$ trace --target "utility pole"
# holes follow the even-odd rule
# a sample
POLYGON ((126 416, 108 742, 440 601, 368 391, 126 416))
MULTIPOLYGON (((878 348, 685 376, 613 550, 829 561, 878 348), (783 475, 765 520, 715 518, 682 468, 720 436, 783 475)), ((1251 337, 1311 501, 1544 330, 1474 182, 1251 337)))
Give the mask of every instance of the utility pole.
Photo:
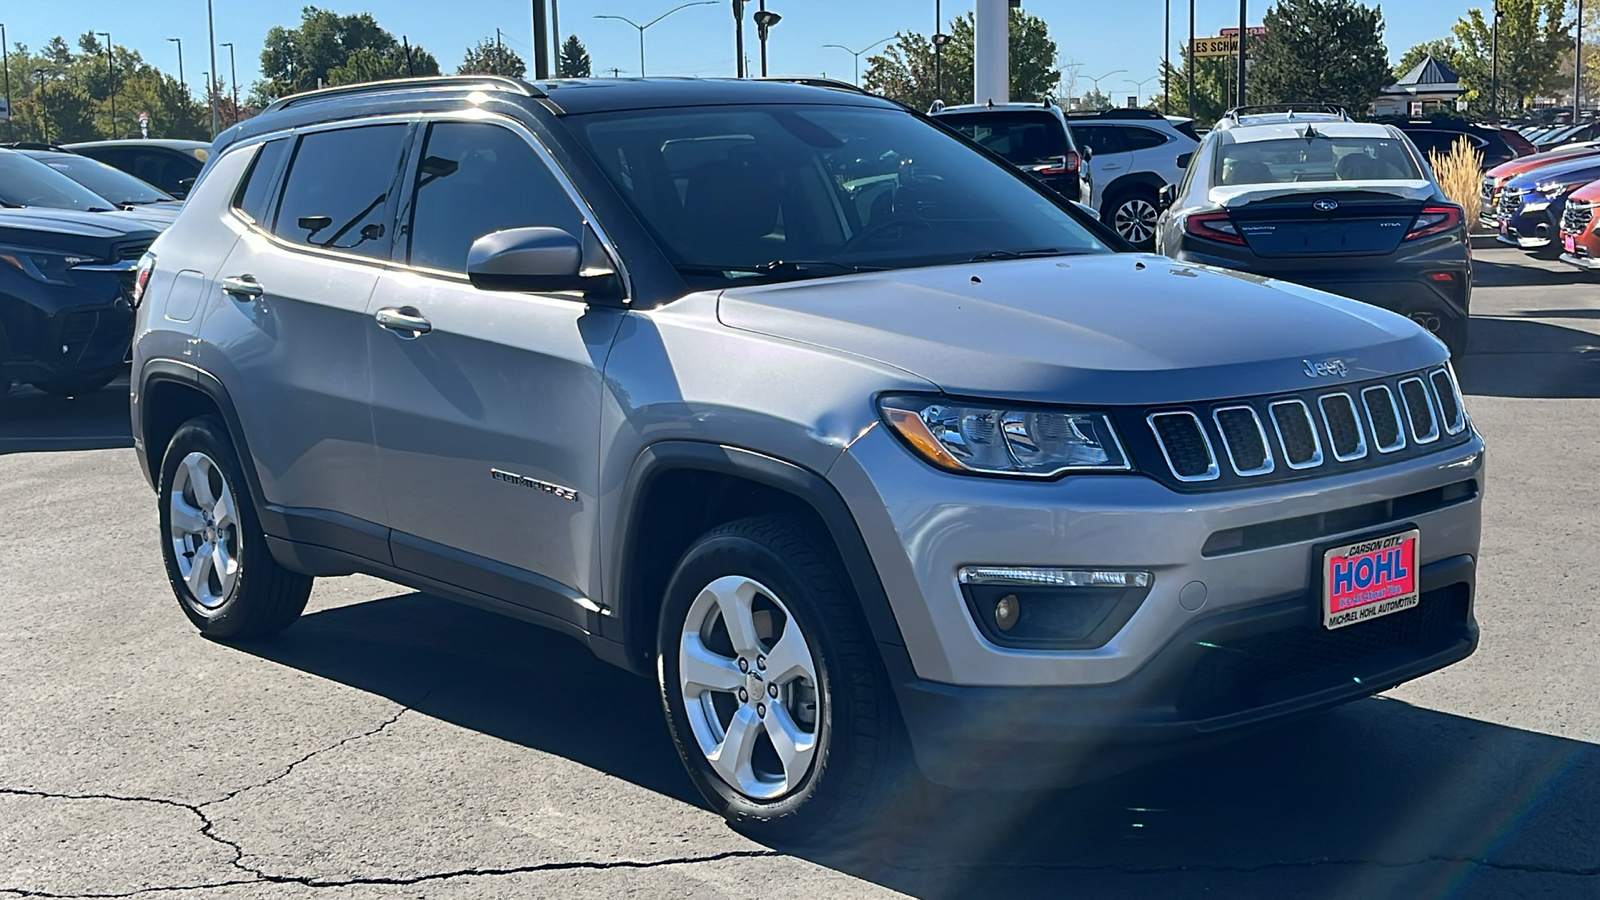
POLYGON ((180 83, 184 85, 187 92, 187 86, 184 74, 184 68, 182 46, 182 39, 175 37, 166 39, 170 42, 175 42, 177 46, 179 77, 180 83))
POLYGON ((743 27, 743 14, 746 0, 732 0, 732 7, 735 20, 736 66, 736 78, 747 78, 747 72, 744 61, 745 57, 743 27))
POLYGON ((1195 0, 1190 0, 1189 7, 1189 41, 1185 57, 1188 82, 1187 96, 1188 100, 1188 115, 1192 120, 1195 116, 1195 0))
POLYGON ((1162 111, 1164 115, 1170 113, 1170 32, 1171 0, 1166 0, 1165 7, 1164 48, 1163 89, 1163 98, 1162 111))
POLYGON ((208 42, 210 54, 210 70, 207 74, 206 88, 211 109, 212 133, 214 139, 220 130, 216 95, 210 77, 210 72, 217 72, 216 57, 216 49, 213 8, 213 0, 207 0, 208 24, 208 42))
POLYGON ((233 106, 233 124, 237 124, 241 120, 240 115, 238 93, 238 85, 236 75, 234 43, 228 42, 220 45, 228 48, 230 60, 230 72, 231 94, 233 106))
POLYGON ((1497 122, 1499 118, 1499 111, 1498 102, 1499 98, 1498 85, 1498 25, 1500 18, 1500 11, 1498 5, 1498 0, 1495 0, 1493 7, 1493 17, 1491 35, 1491 88, 1490 92, 1491 114, 1491 120, 1497 122))
POLYGON ((503 55, 502 32, 497 26, 496 31, 496 49, 493 67, 493 74, 497 75, 504 74, 501 72, 503 55))
POLYGON ((942 14, 940 0, 935 0, 936 18, 934 34, 931 40, 934 47, 935 89, 936 99, 942 99, 943 95, 942 82, 942 49, 947 40, 942 32, 942 14))
POLYGON ((980 104, 988 102, 1004 104, 1009 102, 1009 3, 1005 0, 976 0, 974 22, 974 87, 973 102, 980 104))
POLYGON ((761 75, 765 79, 768 75, 767 43, 771 26, 781 21, 781 17, 778 13, 767 11, 765 7, 765 0, 759 0, 759 10, 753 17, 758 29, 758 37, 760 45, 761 75))
POLYGON ((1246 106, 1246 65, 1247 55, 1246 48, 1249 35, 1246 22, 1247 14, 1247 0, 1240 0, 1238 69, 1237 80, 1237 97, 1236 106, 1241 107, 1246 106))
POLYGON ((408 77, 414 77, 414 69, 412 55, 407 36, 402 35, 403 48, 406 61, 408 77))
POLYGON ((1573 111, 1572 121, 1575 126, 1578 122, 1581 105, 1582 87, 1582 56, 1583 8, 1583 0, 1577 0, 1576 36, 1573 111))
POLYGON ((108 63, 108 93, 111 139, 117 139, 118 135, 116 124, 114 66, 114 60, 111 33, 96 33, 107 38, 106 50, 108 63))
POLYGON ((4 95, 8 112, 8 136, 15 141, 15 121, 11 109, 11 95, 9 81, 9 49, 6 37, 4 23, 0 23, 0 68, 3 68, 4 86, 4 95))
POLYGON ((549 38, 547 33, 546 0, 531 0, 532 14, 534 69, 535 79, 542 80, 550 77, 550 65, 549 38))
POLYGON ((560 62, 562 39, 559 27, 559 17, 557 0, 548 0, 551 19, 551 34, 553 71, 556 76, 561 76, 561 66, 560 62))

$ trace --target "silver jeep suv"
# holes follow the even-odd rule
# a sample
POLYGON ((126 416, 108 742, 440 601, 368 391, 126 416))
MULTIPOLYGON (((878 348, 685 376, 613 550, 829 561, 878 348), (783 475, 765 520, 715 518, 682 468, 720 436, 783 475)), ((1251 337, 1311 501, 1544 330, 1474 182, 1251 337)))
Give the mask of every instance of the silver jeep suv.
POLYGON ((458 77, 340 88, 286 99, 224 134, 181 215, 140 264, 132 407, 137 449, 159 497, 161 549, 180 606, 199 630, 222 641, 279 632, 302 612, 313 577, 363 572, 563 631, 614 664, 656 678, 677 748, 706 801, 740 827, 773 839, 841 833, 918 783, 1027 786, 1076 779, 1171 748, 1369 695, 1467 657, 1478 640, 1472 609, 1485 459, 1441 344, 1409 320, 1360 303, 1273 281, 1108 249, 1106 231, 1057 195, 915 113, 872 96, 822 86, 727 80, 521 81, 458 77))

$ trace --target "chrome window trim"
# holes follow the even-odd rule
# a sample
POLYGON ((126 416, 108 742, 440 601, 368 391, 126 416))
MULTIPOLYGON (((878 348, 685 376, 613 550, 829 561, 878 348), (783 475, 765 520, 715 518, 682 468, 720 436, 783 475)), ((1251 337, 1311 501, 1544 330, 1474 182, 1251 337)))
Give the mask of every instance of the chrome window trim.
POLYGON ((1379 453, 1391 453, 1404 449, 1407 445, 1407 425, 1393 392, 1385 383, 1366 387, 1361 392, 1362 404, 1365 408, 1369 423, 1373 428, 1373 442, 1379 453), (1390 406, 1396 421, 1398 442, 1391 446, 1386 447, 1377 443, 1376 427, 1372 412, 1372 404, 1367 394, 1382 390, 1388 397, 1390 406))
POLYGON ((1146 421, 1165 460, 1172 475, 1181 482, 1194 483, 1214 480, 1220 477, 1220 469, 1212 445, 1201 420, 1195 413, 1185 410, 1168 411, 1152 413, 1146 416, 1146 421), (1207 470, 1202 475, 1186 476, 1178 473, 1167 448, 1155 423, 1157 419, 1168 416, 1185 416, 1193 420, 1205 446, 1209 463, 1207 470))
POLYGON ((1404 404, 1407 415, 1405 419, 1412 438, 1418 445, 1432 443, 1440 438, 1439 420, 1433 408, 1434 404, 1432 390, 1427 381, 1420 377, 1412 376, 1400 380, 1398 384, 1400 391, 1400 401, 1404 404), (1427 409, 1430 428, 1426 436, 1417 434, 1414 420, 1411 415, 1411 404, 1404 391, 1404 386, 1414 381, 1422 387, 1424 399, 1427 409))
MULTIPOLYGON (((426 125, 438 121, 485 122, 506 127, 524 139, 546 165, 578 210, 584 223, 593 230, 615 266, 623 285, 623 305, 629 305, 634 294, 632 281, 625 262, 589 205, 578 191, 575 184, 533 132, 514 118, 480 109, 416 113, 387 114, 322 122, 254 135, 247 142, 230 146, 224 154, 256 148, 275 138, 286 137, 293 138, 322 131, 387 124, 411 124, 426 125)), ((415 266, 400 260, 377 258, 314 247, 285 240, 233 207, 230 201, 229 211, 253 233, 284 249, 354 263, 369 265, 391 271, 401 271, 463 283, 470 283, 465 273, 415 266)), ((403 184, 402 189, 410 196, 412 186, 403 184)), ((278 190, 280 200, 284 184, 280 184, 278 190)))
POLYGON ((1317 398, 1323 426, 1327 429, 1330 439, 1329 447, 1335 460, 1339 462, 1348 462, 1365 458, 1368 454, 1368 446, 1365 431, 1360 413, 1353 398, 1346 392, 1335 392, 1322 395, 1317 398), (1326 402, 1333 399, 1342 400, 1348 407, 1358 433, 1358 443, 1355 452, 1349 455, 1340 455, 1333 439, 1331 424, 1329 423, 1326 402))
MULTIPOLYGON (((1435 375, 1443 374, 1451 389, 1452 395, 1456 403, 1457 414, 1454 421, 1445 423, 1445 432, 1452 436, 1458 434, 1466 428, 1468 419, 1464 402, 1452 366, 1448 365, 1433 369, 1429 372, 1427 381, 1437 394, 1437 385, 1432 381, 1435 375)), ((1440 411, 1443 412, 1442 402, 1440 402, 1440 411)))
POLYGON ((1225 453, 1234 472, 1241 477, 1250 477, 1268 474, 1275 470, 1275 459, 1263 425, 1255 408, 1247 403, 1213 408, 1212 418, 1224 447, 1225 453), (1249 413, 1260 438, 1264 454, 1263 466, 1245 471, 1239 468, 1226 432, 1220 421, 1220 413, 1242 410, 1249 413))
POLYGON ((1321 466, 1325 460, 1316 421, 1304 400, 1294 399, 1277 401, 1269 405, 1269 417, 1273 421, 1279 444, 1285 455, 1285 462, 1291 470, 1305 470, 1321 466), (1280 406, 1298 406, 1310 430, 1313 440, 1314 452, 1310 461, 1298 464, 1290 460, 1282 429, 1275 411, 1280 406))

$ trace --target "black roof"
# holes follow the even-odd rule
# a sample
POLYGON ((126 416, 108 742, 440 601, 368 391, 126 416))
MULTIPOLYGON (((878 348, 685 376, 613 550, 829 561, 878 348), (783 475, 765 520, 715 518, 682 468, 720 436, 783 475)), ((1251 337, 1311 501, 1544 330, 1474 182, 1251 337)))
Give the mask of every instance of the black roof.
POLYGON ((867 94, 812 82, 723 78, 618 78, 554 80, 533 83, 560 112, 567 114, 688 106, 808 103, 898 108, 891 101, 867 94))

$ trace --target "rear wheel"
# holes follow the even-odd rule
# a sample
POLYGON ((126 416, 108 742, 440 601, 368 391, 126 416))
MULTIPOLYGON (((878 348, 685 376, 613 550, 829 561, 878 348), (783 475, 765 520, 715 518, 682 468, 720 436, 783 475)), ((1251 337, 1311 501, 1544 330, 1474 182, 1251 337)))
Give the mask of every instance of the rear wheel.
POLYGON ((170 584, 185 614, 205 636, 223 639, 257 637, 277 633, 290 625, 303 611, 312 585, 312 578, 284 569, 272 558, 242 478, 240 465, 225 428, 217 418, 208 416, 191 420, 179 428, 171 440, 162 463, 159 494, 162 547, 170 584))
POLYGON ((1112 200, 1105 211, 1105 220, 1122 237, 1139 250, 1148 252, 1154 248, 1156 225, 1160 212, 1157 206, 1157 195, 1153 192, 1140 190, 1122 194, 1112 200))
POLYGON ((693 781, 712 808, 738 829, 761 839, 791 842, 821 837, 840 838, 870 821, 892 789, 906 786, 895 774, 905 762, 902 729, 887 679, 848 581, 826 535, 803 520, 777 515, 736 521, 705 534, 689 548, 671 579, 658 627, 658 674, 666 715, 677 748, 693 781))

